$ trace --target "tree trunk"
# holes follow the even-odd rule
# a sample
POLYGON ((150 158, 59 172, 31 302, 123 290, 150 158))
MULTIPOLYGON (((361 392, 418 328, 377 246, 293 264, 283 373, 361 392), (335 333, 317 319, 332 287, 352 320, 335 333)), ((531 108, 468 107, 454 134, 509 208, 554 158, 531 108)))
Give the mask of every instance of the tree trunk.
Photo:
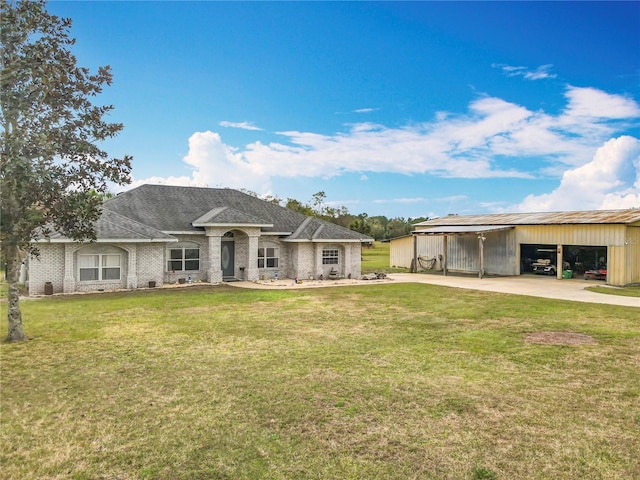
POLYGON ((23 330, 21 313, 19 303, 19 296, 18 283, 21 264, 18 247, 8 245, 6 248, 7 274, 8 284, 8 329, 7 342, 16 342, 26 340, 23 330))

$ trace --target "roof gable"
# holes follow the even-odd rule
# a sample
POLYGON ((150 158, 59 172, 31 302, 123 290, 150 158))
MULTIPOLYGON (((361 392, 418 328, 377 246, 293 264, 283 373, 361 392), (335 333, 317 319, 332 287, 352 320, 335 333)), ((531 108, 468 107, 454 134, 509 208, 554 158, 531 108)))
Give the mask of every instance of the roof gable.
POLYGON ((222 189, 157 185, 143 185, 118 195, 104 203, 104 209, 115 212, 166 233, 189 232, 204 232, 203 227, 211 225, 247 225, 260 226, 263 232, 290 235, 287 239, 297 241, 311 240, 372 241, 370 237, 337 225, 315 218, 310 217, 233 189, 222 189))

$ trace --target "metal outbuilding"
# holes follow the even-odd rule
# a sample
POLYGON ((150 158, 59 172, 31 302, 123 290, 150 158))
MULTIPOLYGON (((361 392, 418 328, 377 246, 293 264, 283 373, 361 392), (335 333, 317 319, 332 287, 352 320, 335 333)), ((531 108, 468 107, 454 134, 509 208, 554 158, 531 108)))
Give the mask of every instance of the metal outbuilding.
POLYGON ((468 215, 452 215, 415 224, 412 234, 391 240, 391 266, 410 268, 414 271, 433 268, 441 270, 445 275, 449 272, 477 273, 480 278, 486 274, 497 275, 519 275, 533 271, 536 264, 541 262, 549 267, 544 271, 559 279, 583 275, 603 279, 610 285, 623 285, 640 282, 640 209, 620 210, 468 215))

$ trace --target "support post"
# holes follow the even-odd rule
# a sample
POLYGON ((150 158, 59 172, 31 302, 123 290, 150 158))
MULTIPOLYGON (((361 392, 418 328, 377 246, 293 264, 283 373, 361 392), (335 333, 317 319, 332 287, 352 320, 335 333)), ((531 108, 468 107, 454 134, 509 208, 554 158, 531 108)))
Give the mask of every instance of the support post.
POLYGON ((443 237, 443 276, 447 276, 447 265, 448 261, 447 256, 447 242, 448 236, 445 234, 443 237))
POLYGON ((413 264, 414 268, 412 273, 417 273, 418 271, 417 247, 417 235, 413 233, 413 264))
POLYGON ((482 234, 478 234, 479 250, 479 279, 483 279, 484 269, 484 241, 485 239, 482 234))
POLYGON ((556 271, 556 275, 557 279, 562 279, 563 263, 563 246, 561 245, 557 245, 556 271))

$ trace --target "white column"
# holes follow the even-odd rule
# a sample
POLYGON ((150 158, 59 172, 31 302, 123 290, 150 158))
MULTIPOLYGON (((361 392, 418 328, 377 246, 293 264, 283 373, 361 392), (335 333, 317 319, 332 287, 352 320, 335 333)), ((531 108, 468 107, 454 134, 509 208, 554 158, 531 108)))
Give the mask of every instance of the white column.
POLYGON ((128 263, 127 264, 127 289, 134 289, 138 287, 138 283, 137 278, 138 278, 137 265, 137 244, 132 244, 127 250, 128 263))
POLYGON ((316 243, 315 246, 315 256, 314 254, 315 260, 316 271, 315 276, 317 277, 321 274, 323 274, 322 255, 322 244, 316 243))
POLYGON ((345 249, 344 247, 345 255, 345 256, 343 264, 343 271, 342 275, 347 278, 347 275, 351 273, 351 244, 345 244, 345 249))
POLYGON ((74 292, 76 288, 76 282, 74 268, 74 253, 76 250, 77 244, 65 243, 65 249, 64 256, 65 270, 63 284, 63 293, 69 293, 74 292))
POLYGON ((259 233, 254 235, 249 235, 248 249, 247 256, 247 263, 245 273, 246 275, 245 280, 250 281, 255 281, 259 280, 258 257, 259 233))
POLYGON ((208 236, 208 252, 210 261, 209 268, 207 275, 207 278, 210 283, 218 283, 222 282, 221 255, 221 236, 219 235, 208 236))

